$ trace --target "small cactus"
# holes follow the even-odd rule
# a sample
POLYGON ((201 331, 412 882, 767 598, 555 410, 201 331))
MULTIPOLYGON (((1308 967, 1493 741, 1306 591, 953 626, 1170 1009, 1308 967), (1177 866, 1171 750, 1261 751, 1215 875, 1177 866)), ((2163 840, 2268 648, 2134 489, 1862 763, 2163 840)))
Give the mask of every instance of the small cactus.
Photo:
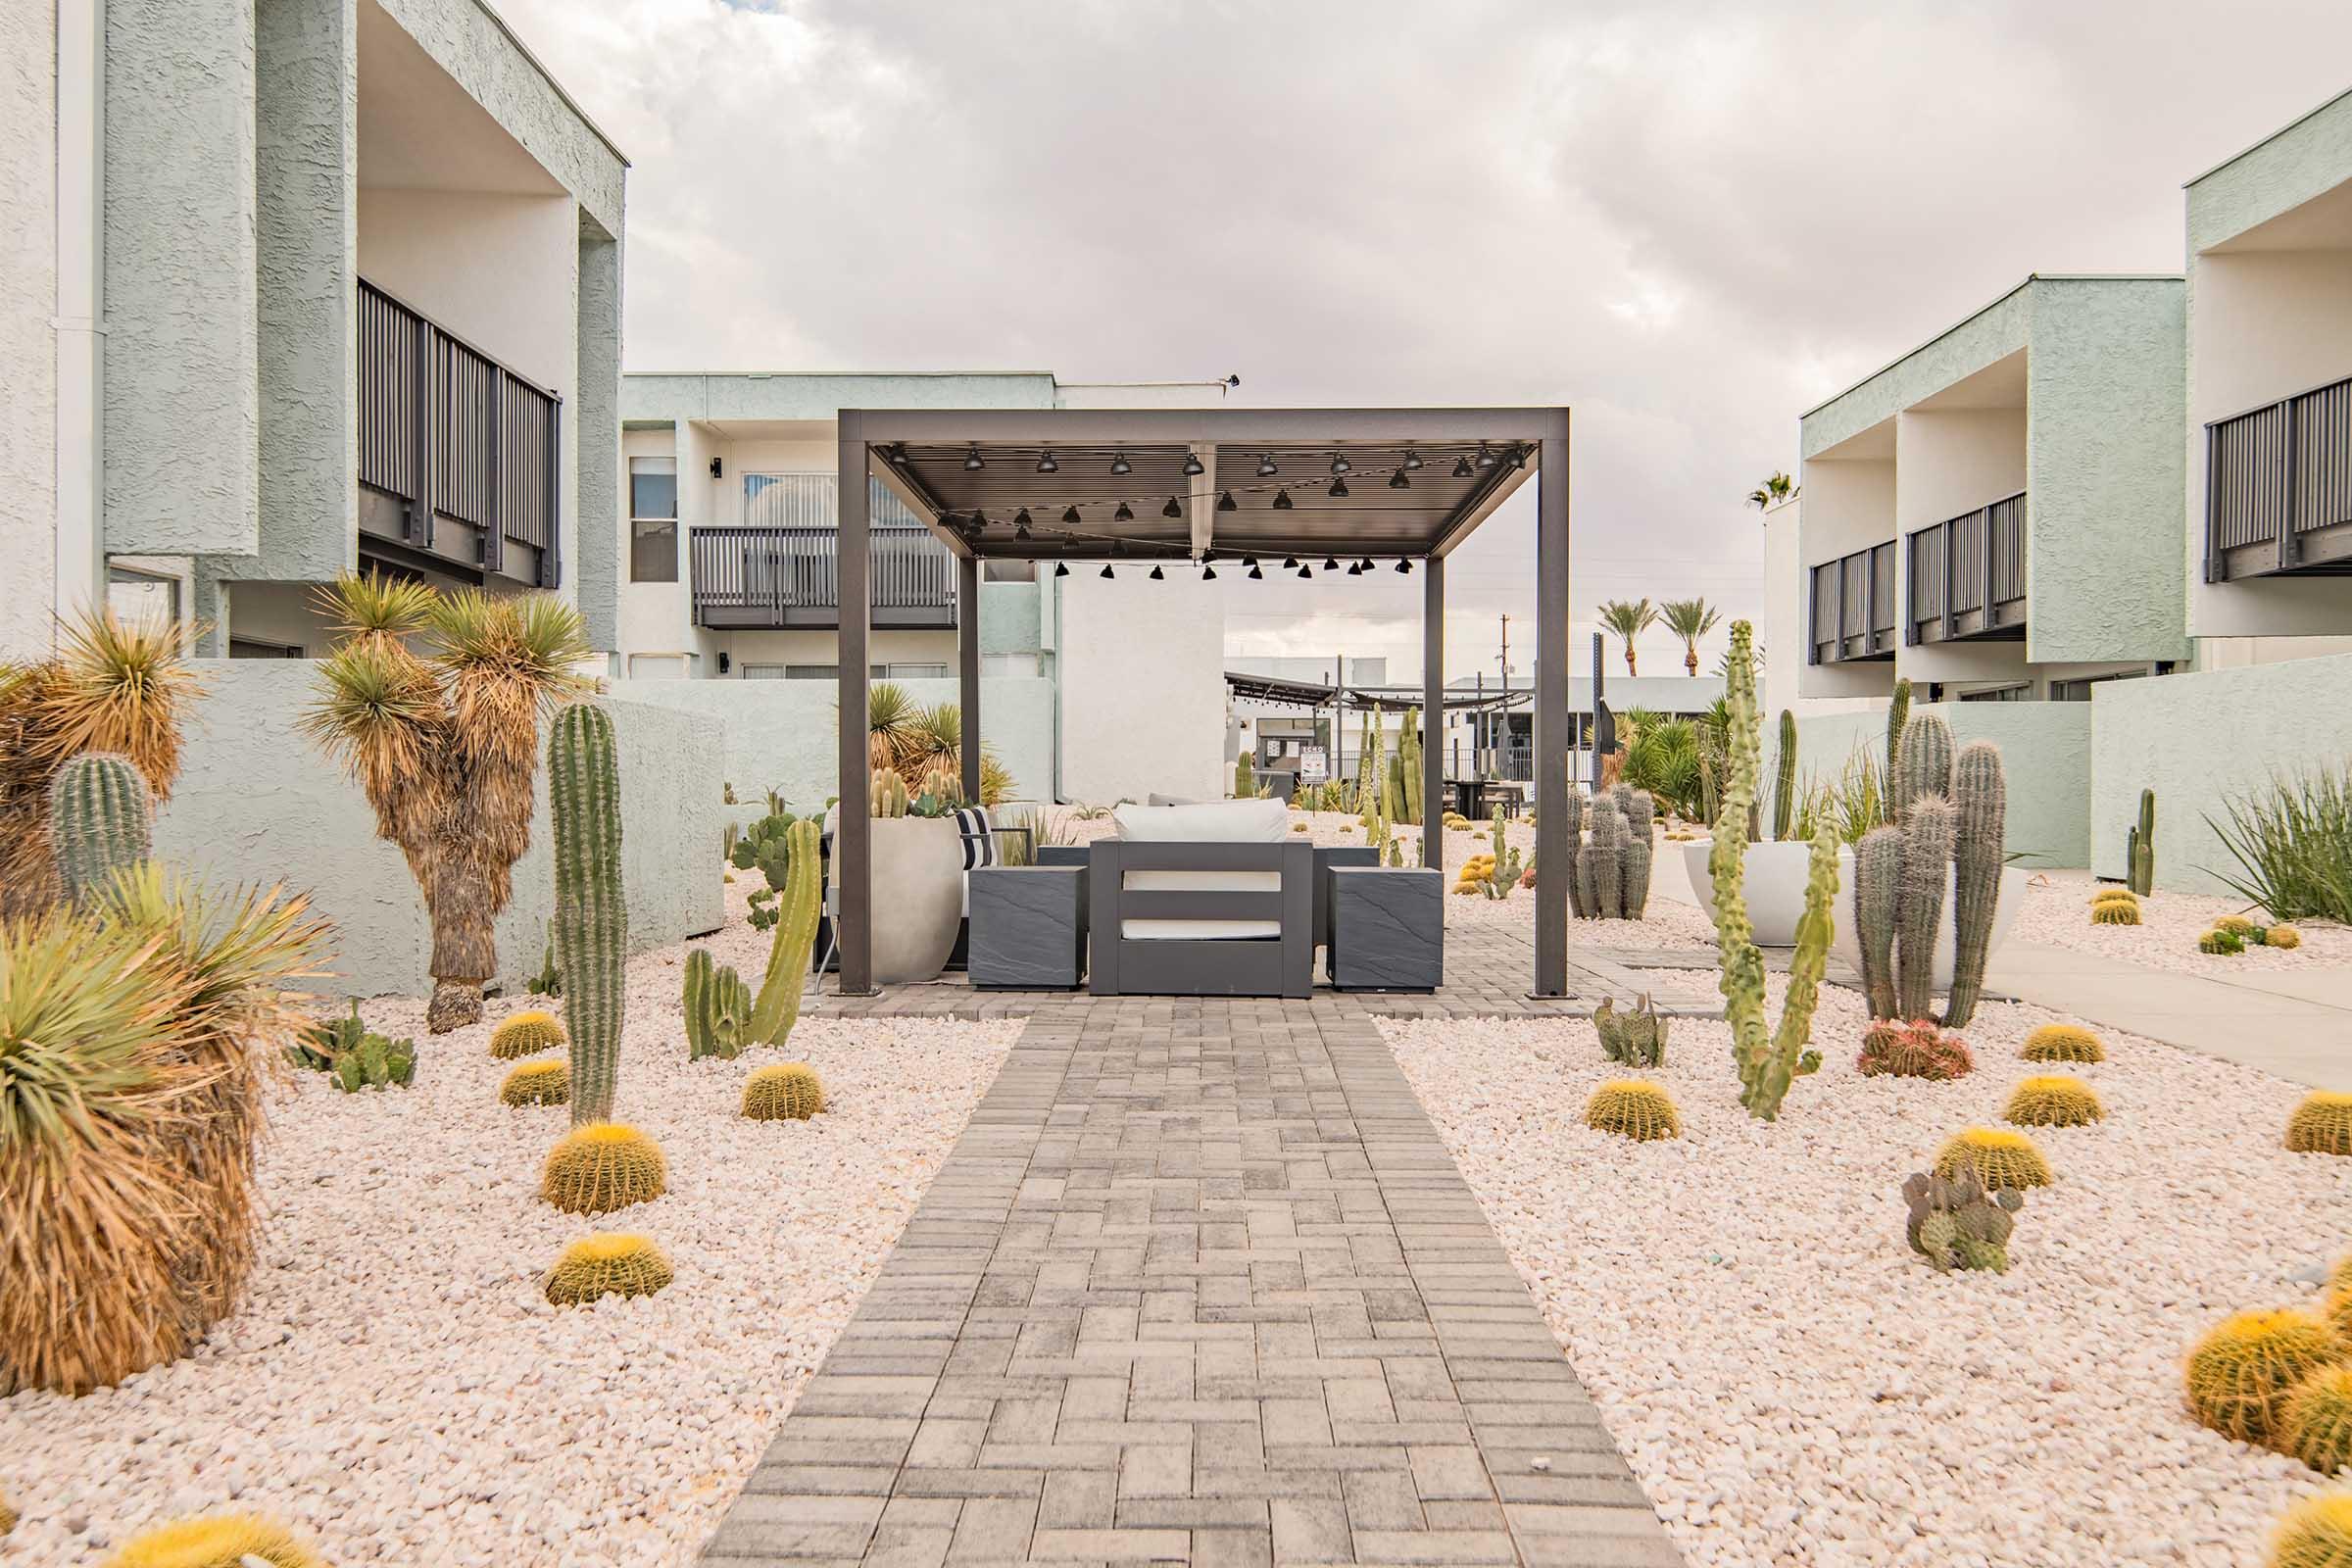
POLYGON ((2253 920, 2245 916, 2232 914, 2222 916, 2214 922, 2213 929, 2238 936, 2242 941, 2260 945, 2264 928, 2253 920))
POLYGON ((1679 1118, 1670 1097, 1659 1086, 1637 1080, 1617 1080, 1601 1084, 1591 1097, 1584 1116, 1589 1127, 1639 1141, 1679 1138, 1679 1118))
POLYGON ((2305 1377, 2338 1357, 2342 1349, 2326 1324, 2306 1311, 2290 1310, 2241 1312, 2224 1320, 2196 1343, 2185 1363, 2185 1386, 2188 1404, 2198 1422, 2228 1437, 2258 1444, 2270 1439, 2288 1393, 2305 1377))
POLYGON ((821 1082, 813 1069, 802 1062, 760 1067, 746 1079, 740 1112, 747 1118, 764 1121, 783 1119, 808 1120, 825 1109, 825 1102, 821 1082))
POLYGON ((543 1172, 542 1197, 560 1210, 576 1213, 603 1213, 655 1200, 666 1190, 666 1163, 658 1145, 639 1130, 624 1124, 598 1122, 577 1126, 552 1149, 543 1172))
POLYGON ((2289 1152, 2352 1155, 2352 1094, 2316 1091, 2306 1097, 2290 1114, 2283 1145, 2289 1152))
POLYGON ((717 965, 707 946, 691 949, 684 963, 682 1006, 691 1061, 710 1056, 732 1058, 739 1054, 748 1043, 754 1004, 751 990, 731 965, 717 965))
POLYGON ((1605 997, 1595 1010, 1592 1020, 1605 1055, 1610 1060, 1629 1067, 1651 1068, 1662 1066, 1667 1034, 1667 1018, 1656 1011, 1647 992, 1640 994, 1635 1008, 1620 1015, 1615 1009, 1613 1000, 1605 997))
POLYGON ((1988 1193, 1971 1169, 1962 1169, 1949 1177, 1915 1172, 1903 1183, 1902 1194, 1908 1208, 1906 1235, 1909 1245, 1940 1272, 1956 1269, 2005 1272, 2008 1265, 2006 1249, 2023 1197, 2016 1189, 2005 1188, 1988 1193))
POLYGON ((2288 923, 2281 923, 2268 927, 2264 933, 2264 946, 2280 950, 2294 950, 2301 946, 2300 932, 2296 926, 2288 923))
POLYGON ((413 1082, 416 1057, 414 1040, 405 1038, 396 1040, 371 1032, 365 1035, 359 1047, 336 1053, 328 1070, 330 1081, 346 1094, 368 1088, 407 1087, 413 1082))
POLYGON ((561 1060, 520 1062, 510 1071, 500 1086, 499 1099, 507 1106, 562 1105, 569 1100, 569 1072, 567 1064, 561 1060))
POLYGON ((2102 903, 2119 902, 2136 905, 2140 902, 2140 896, 2127 887, 2109 884, 2098 887, 2088 902, 2094 906, 2102 903))
POLYGON ((2096 902, 2090 908, 2089 920, 2092 925, 2137 926, 2142 923, 2141 909, 2135 900, 2096 902))
POLYGON ((2020 1191, 2051 1185, 2054 1177, 2046 1161, 2026 1135, 2000 1129, 1973 1127, 1951 1137, 1937 1153, 1934 1173, 1948 1180, 1962 1170, 1973 1169, 1979 1180, 1990 1189, 2012 1188, 2020 1191))
POLYGON ((2330 1326, 2348 1352, 2352 1352, 2352 1259, 2347 1259, 2337 1265, 2331 1278, 2331 1287, 2325 1298, 2324 1312, 2330 1326))
POLYGON ((660 1248, 644 1235, 625 1233, 596 1233, 569 1243, 546 1277, 543 1288, 547 1300, 556 1305, 586 1305, 610 1294, 626 1298, 654 1295, 669 1285, 675 1276, 668 1260, 660 1248))
POLYGON ((905 779, 893 769, 882 768, 871 772, 869 784, 869 815, 880 818, 906 816, 909 801, 905 779))
POLYGON ((2097 1063, 2106 1060, 2103 1045, 2095 1034, 2083 1027, 2063 1023, 2049 1023, 2035 1027, 2026 1038, 2020 1054, 2025 1060, 2040 1062, 2097 1063))
POLYGON ((236 1568, 249 1561, 258 1561, 270 1568, 323 1568, 321 1561, 303 1542, 273 1522, 252 1514, 224 1514, 183 1520, 149 1530, 132 1539, 107 1559, 103 1568, 236 1568))
POLYGON ((567 1038, 561 1023, 552 1013, 537 1008, 511 1015, 493 1030, 489 1043, 490 1055, 497 1060, 510 1060, 566 1045, 567 1038))
POLYGON ((2352 1462, 2352 1368, 2338 1364, 2325 1367, 2306 1376, 2289 1391, 2278 1411, 2276 1433, 2277 1446, 2319 1472, 2333 1474, 2352 1462))
POLYGON ((60 768, 51 787, 51 835, 54 858, 66 894, 77 906, 86 906, 97 893, 109 885, 117 872, 147 859, 151 849, 153 802, 147 782, 128 760, 118 755, 93 753, 73 758, 60 768))
POLYGON ((1856 1065, 1865 1076, 1900 1076, 1947 1082, 1973 1071, 1973 1056, 1965 1041, 1957 1034, 1946 1032, 1928 1019, 1905 1023, 1883 1020, 1868 1026, 1856 1065))
POLYGON ((2197 946, 2200 953, 2216 956, 2233 956, 2243 954, 2245 946, 2244 940, 2240 935, 2215 927, 2204 932, 2199 938, 2197 946))
POLYGON ((2338 1493, 2308 1499, 2285 1514, 2274 1538, 2269 1568, 2352 1568, 2352 1494, 2338 1493))
POLYGON ((2063 1075, 2027 1077, 2017 1085, 2003 1112, 2003 1119, 2015 1125, 2070 1127, 2084 1126, 2104 1118, 2104 1106, 2093 1090, 2079 1079, 2063 1075))

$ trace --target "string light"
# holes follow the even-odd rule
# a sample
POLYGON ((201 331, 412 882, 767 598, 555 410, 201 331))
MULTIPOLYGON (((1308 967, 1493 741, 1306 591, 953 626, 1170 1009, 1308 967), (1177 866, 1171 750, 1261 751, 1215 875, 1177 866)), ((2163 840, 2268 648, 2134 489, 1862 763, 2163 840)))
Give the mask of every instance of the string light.
POLYGON ((1277 493, 1272 505, 1272 510, 1293 510, 1294 504, 1288 494, 1286 489, 1280 489, 1277 493))
POLYGON ((1351 563, 1346 568, 1348 575, 1359 575, 1361 568, 1357 564, 1351 563))
POLYGON ((1197 453, 1189 452, 1182 472, 1189 477, 1204 474, 1205 469, 1197 453))
POLYGON ((1112 567, 1106 563, 1100 573, 1100 577, 1104 580, 1114 580, 1115 575, 1112 567))
POLYGON ((1036 466, 1036 472, 1043 474, 1051 474, 1058 471, 1058 463, 1051 450, 1047 450, 1041 456, 1036 466))
POLYGON ((1409 559, 1399 559, 1395 569, 1398 574, 1409 575, 1411 570, 1411 563, 1409 559))
POLYGON ((1327 571, 1338 570, 1338 564, 1334 558, 1328 557, 1323 564, 1323 569, 1327 571))
POLYGON ((1407 470, 1417 470, 1424 466, 1424 462, 1415 450, 1407 449, 1402 465, 1403 468, 1407 470))
POLYGON ((1216 576, 1212 566, 1203 565, 1201 580, 1205 582, 1215 580, 1216 576))
POLYGON ((1022 509, 1015 518, 1015 538, 1026 539, 1031 536, 1031 520, 1027 509, 1022 509))
POLYGON ((1388 481, 1388 488, 1399 490, 1409 488, 1411 483, 1401 468, 1392 474, 1388 481))
POLYGON ((1262 456, 1256 470, 1257 477, 1271 477, 1277 475, 1280 469, 1269 453, 1262 456))
POLYGON ((1345 498, 1348 496, 1349 492, 1344 478, 1334 478, 1328 493, 1331 498, 1345 498))
POLYGON ((1238 511, 1238 505, 1231 490, 1227 489, 1221 495, 1216 507, 1217 511, 1221 513, 1230 513, 1238 511))
POLYGON ((1078 510, 1074 505, 1066 508, 1060 520, 1065 524, 1075 526, 1082 520, 1078 510))
POLYGON ((1263 572, 1253 560, 1250 564, 1248 575, 1251 580, 1263 580, 1263 572))
POLYGON ((1374 569, 1374 565, 1370 558, 1366 557, 1360 559, 1357 564, 1357 568, 1360 572, 1369 573, 1374 569))
POLYGON ((982 470, 986 465, 975 442, 970 446, 962 463, 963 469, 968 472, 982 470))
POLYGON ((1161 514, 1169 518, 1182 518, 1184 510, 1174 496, 1170 496, 1163 507, 1161 514))
POLYGON ((1123 476, 1132 472, 1132 466, 1122 450, 1115 452, 1109 470, 1114 476, 1123 476))
POLYGON ((1475 466, 1480 470, 1490 469, 1495 466, 1497 461, 1486 442, 1481 440, 1478 449, 1475 466))
POLYGON ((1298 568, 1298 575, 1301 580, 1311 580, 1312 574, 1311 568, 1303 564, 1298 568))
POLYGON ((1113 521, 1125 522, 1134 520, 1134 514, 1126 502, 1121 501, 1113 514, 1113 521))
POLYGON ((1352 471, 1352 465, 1345 454, 1335 454, 1331 460, 1329 471, 1334 475, 1340 475, 1352 471))
POLYGON ((1057 563, 1054 574, 1056 578, 1066 577, 1070 574, 1066 563, 1057 563))
POLYGON ((1285 569, 1294 570, 1299 569, 1300 563, 1294 557, 1286 557, 1283 564, 1285 569))
POLYGON ((1451 472, 1453 478, 1467 478, 1473 476, 1473 472, 1467 457, 1457 457, 1456 463, 1451 472))
POLYGON ((1158 581, 1165 580, 1162 568, 1155 564, 1149 574, 1150 580, 1158 581))

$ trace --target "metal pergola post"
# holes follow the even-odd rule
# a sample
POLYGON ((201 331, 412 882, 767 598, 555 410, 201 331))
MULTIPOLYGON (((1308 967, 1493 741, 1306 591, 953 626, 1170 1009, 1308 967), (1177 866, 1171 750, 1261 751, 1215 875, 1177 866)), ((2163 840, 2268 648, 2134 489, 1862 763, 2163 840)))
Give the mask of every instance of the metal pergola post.
POLYGON ((1566 994, 1568 849, 1566 844, 1568 738, 1562 731, 1569 705, 1568 679, 1570 504, 1567 411, 1562 411, 1562 434, 1542 440, 1538 466, 1536 710, 1534 717, 1538 870, 1536 922, 1535 996, 1557 997, 1566 994))
POLYGON ((1445 712, 1444 644, 1445 633, 1444 558, 1432 556, 1423 561, 1424 700, 1422 715, 1422 865, 1441 870, 1444 865, 1443 818, 1444 760, 1442 755, 1445 712))
POLYGON ((838 804, 832 869, 838 906, 834 916, 839 958, 839 992, 846 996, 872 995, 868 730, 869 718, 870 546, 869 455, 858 415, 845 410, 839 416, 837 465, 838 704, 839 712, 838 804))
POLYGON ((979 589, 981 572, 977 556, 957 557, 956 628, 958 662, 960 730, 959 736, 961 788, 966 801, 977 805, 981 796, 980 683, 979 589))

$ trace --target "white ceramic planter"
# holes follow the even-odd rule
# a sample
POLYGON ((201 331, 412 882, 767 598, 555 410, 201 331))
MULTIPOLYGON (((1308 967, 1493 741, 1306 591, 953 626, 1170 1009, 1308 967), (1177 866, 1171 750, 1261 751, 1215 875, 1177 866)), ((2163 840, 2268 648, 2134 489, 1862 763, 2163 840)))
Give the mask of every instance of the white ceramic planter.
MULTIPOLYGON (((1999 954, 2027 895, 2030 872, 2014 865, 2003 868, 1987 953, 1988 962, 1999 954)), ((1849 877, 1842 878, 1832 950, 1838 959, 1859 974, 1860 953, 1853 915, 1853 891, 1849 877)), ((1939 993, 1947 992, 1952 981, 1955 958, 1955 931, 1952 885, 1947 879, 1944 903, 1939 920, 1933 986, 1939 993)))
POLYGON ((873 981, 881 986, 935 980, 953 952, 962 914, 962 853, 953 817, 875 817, 871 822, 871 931, 873 981))
MULTIPOLYGON (((1750 843, 1744 856, 1742 895, 1758 946, 1793 946, 1803 912, 1811 851, 1809 842, 1766 842, 1750 843)), ((1713 889, 1708 860, 1713 848, 1710 839, 1682 844, 1685 870, 1697 903, 1702 909, 1712 908, 1713 889)), ((1846 891, 1851 887, 1852 850, 1839 850, 1839 896, 1835 907, 1837 925, 1845 923, 1846 891)))

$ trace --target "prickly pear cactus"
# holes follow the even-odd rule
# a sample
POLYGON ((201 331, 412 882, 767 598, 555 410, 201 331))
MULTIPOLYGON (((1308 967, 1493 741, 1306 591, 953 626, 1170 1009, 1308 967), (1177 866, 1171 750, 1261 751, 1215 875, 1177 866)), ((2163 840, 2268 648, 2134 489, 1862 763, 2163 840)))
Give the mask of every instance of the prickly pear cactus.
POLYGON ((2006 1247, 2013 1230, 2013 1215, 2023 1206, 2022 1193, 2006 1188, 1988 1192, 1972 1169, 1964 1169, 1948 1175, 1914 1172, 1901 1189, 1908 1210, 1906 1240, 1939 1272, 1962 1269, 2005 1272, 2008 1264, 2006 1247))
POLYGON ((1667 1034, 1667 1017, 1656 1011, 1649 993, 1641 994, 1633 1010, 1618 1014, 1612 999, 1605 997, 1592 1017, 1605 1055, 1612 1061, 1635 1068, 1653 1068, 1662 1066, 1667 1034))

